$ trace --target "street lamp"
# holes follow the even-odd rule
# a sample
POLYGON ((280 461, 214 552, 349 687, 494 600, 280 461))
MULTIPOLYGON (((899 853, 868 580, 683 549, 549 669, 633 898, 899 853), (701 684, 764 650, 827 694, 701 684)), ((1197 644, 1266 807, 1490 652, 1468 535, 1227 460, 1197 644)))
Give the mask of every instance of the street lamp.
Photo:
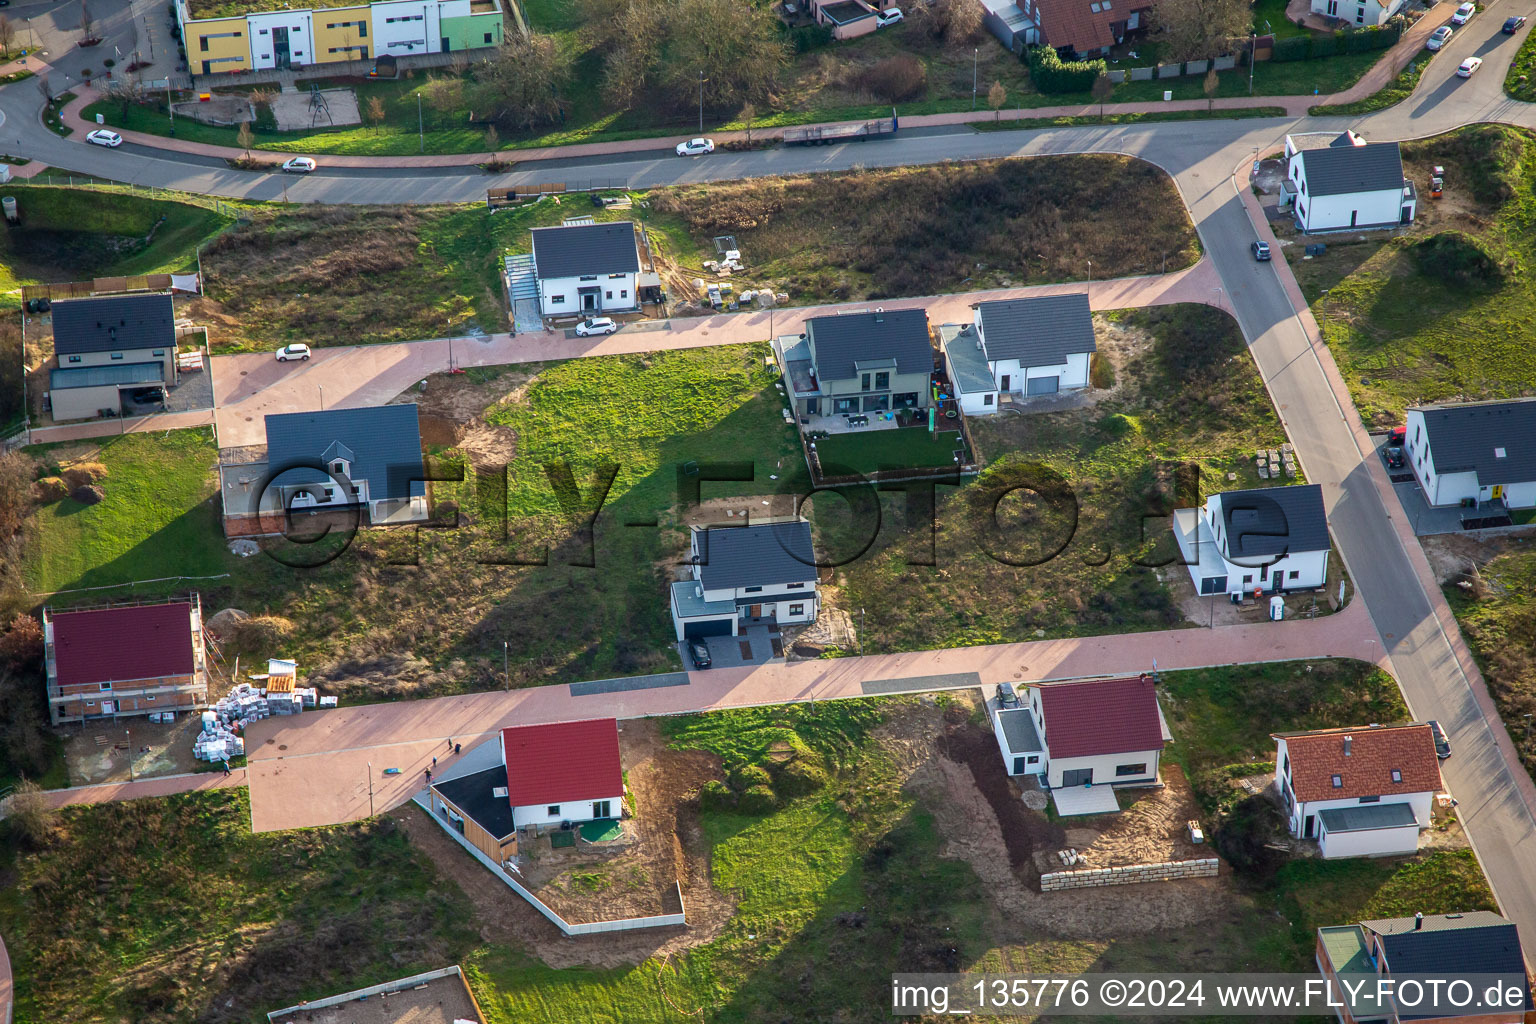
POLYGON ((1253 93, 1254 87, 1254 73, 1256 62, 1256 25, 1252 33, 1249 58, 1250 68, 1250 97, 1253 93))
POLYGON ((508 660, 508 654, 509 646, 507 641, 503 641, 504 663, 504 684, 507 691, 510 692, 510 678, 508 660))
POLYGON ((422 110, 422 97, 420 91, 417 92, 418 104, 418 129, 419 135, 420 151, 424 154, 424 126, 422 110))
POLYGON ((703 107, 704 101, 704 86, 706 79, 702 69, 699 73, 699 130, 701 137, 704 129, 703 107))
POLYGON ((979 46, 973 49, 973 97, 972 110, 976 110, 977 102, 978 80, 979 56, 979 46))
POLYGON ((1330 291, 1329 289, 1322 289, 1320 295, 1320 308, 1319 335, 1326 346, 1326 304, 1330 291))
POLYGON ((324 408, 323 385, 316 384, 319 392, 319 399, 320 411, 323 412, 324 408))
POLYGON ((373 776, 372 769, 372 764, 370 760, 367 765, 368 771, 368 786, 370 806, 370 817, 373 817, 375 813, 374 804, 373 776))

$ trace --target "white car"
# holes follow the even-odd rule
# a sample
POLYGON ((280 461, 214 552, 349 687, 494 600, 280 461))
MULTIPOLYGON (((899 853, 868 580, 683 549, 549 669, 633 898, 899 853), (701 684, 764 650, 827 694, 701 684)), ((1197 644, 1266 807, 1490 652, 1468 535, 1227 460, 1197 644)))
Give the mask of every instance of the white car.
POLYGON ((681 156, 703 155, 714 152, 715 144, 711 139, 703 138, 695 138, 686 142, 680 143, 676 146, 676 155, 681 156))
POLYGON ((86 137, 88 143, 109 147, 116 147, 122 144, 122 137, 117 133, 103 129, 97 129, 88 133, 86 137))
POLYGON ((1439 51, 1453 36, 1453 30, 1448 26, 1441 26, 1430 35, 1426 42, 1426 48, 1432 51, 1439 51))
POLYGON ((877 27, 887 27, 902 22, 904 18, 902 11, 895 7, 877 12, 877 27))
POLYGON ((603 317, 589 319, 577 325, 575 329, 576 335, 582 337, 606 335, 616 332, 619 328, 619 324, 611 318, 603 317))
POLYGON ((311 357, 311 351, 308 345, 295 343, 276 350, 275 354, 277 361, 282 362, 298 360, 307 362, 311 357))
POLYGON ((1451 17, 1452 24, 1459 25, 1464 25, 1470 20, 1477 10, 1476 4, 1472 2, 1461 3, 1451 17))
POLYGON ((312 158, 306 157, 295 157, 282 164, 281 168, 284 172, 295 173, 309 173, 315 171, 318 163, 312 158))
POLYGON ((1460 64, 1456 73, 1459 78, 1470 78, 1480 67, 1483 63, 1483 59, 1476 57, 1469 57, 1460 64))

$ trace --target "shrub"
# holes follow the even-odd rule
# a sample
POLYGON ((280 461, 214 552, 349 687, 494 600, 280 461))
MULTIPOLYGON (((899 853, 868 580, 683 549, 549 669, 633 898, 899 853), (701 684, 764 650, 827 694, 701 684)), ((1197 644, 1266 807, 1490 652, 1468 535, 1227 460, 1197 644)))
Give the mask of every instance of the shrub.
POLYGON ((1411 254, 1420 272, 1425 275, 1445 279, 1465 287, 1487 289, 1497 288, 1503 281, 1504 271, 1495 257, 1487 251, 1481 240, 1464 232, 1452 230, 1441 232, 1418 241, 1411 248, 1411 254))
POLYGON ((1340 43, 1338 34, 1331 34, 1325 33, 1313 37, 1309 49, 1309 57, 1314 58, 1322 58, 1332 56, 1339 51, 1340 43))
POLYGON ((62 471, 62 477, 64 481, 71 489, 96 483, 105 477, 108 473, 107 467, 99 462, 85 462, 72 465, 62 471))
POLYGON ((1107 73, 1107 63, 1102 59, 1087 61, 1063 62, 1055 50, 1047 45, 1029 48, 1026 55, 1032 81, 1038 91, 1046 94, 1069 93, 1081 93, 1089 91, 1098 77, 1107 73))
POLYGON ((1276 40, 1272 52, 1272 60, 1279 62, 1302 60, 1306 59, 1310 54, 1311 40, 1306 36, 1293 36, 1276 40))
POLYGON ((742 793, 737 803, 737 808, 742 814, 757 815, 764 815, 773 812, 778 806, 777 799, 771 787, 764 785, 754 786, 742 793))
POLYGON ((18 671, 24 671, 34 667, 43 659, 45 639, 42 627, 36 618, 26 614, 17 614, 0 638, 0 659, 18 671))
POLYGON ((718 811, 735 809, 737 802, 737 794, 725 784, 717 780, 710 780, 701 788, 699 796, 700 806, 703 810, 709 810, 718 811))
POLYGON ((1235 871, 1257 881, 1269 881, 1286 861, 1286 853, 1269 847, 1271 842, 1283 837, 1285 826, 1278 807, 1264 794, 1250 797, 1236 805, 1214 833, 1214 844, 1218 853, 1232 865, 1235 871))
POLYGON ((57 476, 48 476, 36 481, 33 486, 34 496, 37 501, 44 503, 49 503, 61 500, 68 495, 69 489, 64 480, 57 476))
POLYGON ((919 98, 927 92, 927 68, 923 62, 911 54, 900 54, 880 61, 863 71, 859 78, 859 86, 889 104, 919 98))
POLYGON ((85 485, 70 489, 69 496, 72 500, 82 505, 90 506, 98 503, 103 500, 105 496, 102 488, 92 485, 85 485))
POLYGON ((792 48, 799 54, 830 45, 834 39, 831 27, 822 25, 809 25, 791 28, 781 22, 781 30, 792 48))
POLYGON ((1116 377, 1113 364, 1101 354, 1096 353, 1091 357, 1090 370, 1090 382, 1092 387, 1099 389, 1109 389, 1115 385, 1116 377))
POLYGON ((775 765, 773 770, 775 791, 784 799, 790 799, 818 791, 828 784, 830 777, 825 769, 815 761, 802 756, 798 756, 786 762, 775 765))
POLYGON ((759 765, 747 764, 736 767, 729 773, 728 780, 730 787, 737 792, 744 792, 754 787, 771 785, 772 778, 767 770, 759 765))
POLYGON ((37 784, 29 781, 22 781, 8 799, 6 818, 16 832, 30 845, 35 848, 45 846, 57 827, 58 811, 53 808, 45 794, 37 784))

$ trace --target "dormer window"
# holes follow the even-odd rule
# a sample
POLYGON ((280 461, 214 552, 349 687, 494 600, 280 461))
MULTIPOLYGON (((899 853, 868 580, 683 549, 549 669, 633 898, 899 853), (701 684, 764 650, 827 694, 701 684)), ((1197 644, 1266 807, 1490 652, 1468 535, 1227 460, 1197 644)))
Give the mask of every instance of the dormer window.
POLYGON ((344 476, 350 475, 350 464, 344 460, 338 459, 331 462, 330 466, 330 470, 333 475, 344 476))
POLYGON ((1336 789, 1343 788, 1342 776, 1338 774, 1334 774, 1331 778, 1332 787, 1336 789))
POLYGON ((1397 783, 1401 783, 1403 779, 1401 770, 1397 769, 1392 769, 1390 773, 1392 782, 1397 783))

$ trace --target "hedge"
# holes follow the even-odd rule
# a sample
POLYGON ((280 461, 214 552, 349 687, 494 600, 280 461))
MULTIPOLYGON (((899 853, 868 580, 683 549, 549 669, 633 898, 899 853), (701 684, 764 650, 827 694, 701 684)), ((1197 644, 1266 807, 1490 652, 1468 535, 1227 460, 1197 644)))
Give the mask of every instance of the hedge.
POLYGON ((1083 93, 1090 91, 1098 77, 1107 73, 1107 62, 1102 58, 1089 61, 1063 62, 1054 48, 1047 46, 1030 47, 1025 54, 1032 82, 1037 91, 1044 94, 1083 93))
POLYGON ((834 41, 831 27, 819 24, 805 25, 790 29, 783 21, 779 22, 781 33, 786 36, 795 52, 802 53, 828 45, 834 41))
POLYGON ((1321 34, 1314 37, 1296 36, 1275 40, 1271 59, 1277 61, 1291 61, 1329 57, 1339 53, 1354 54, 1389 48, 1400 39, 1403 28, 1403 19, 1394 18, 1385 25, 1343 30, 1330 34, 1321 34))

